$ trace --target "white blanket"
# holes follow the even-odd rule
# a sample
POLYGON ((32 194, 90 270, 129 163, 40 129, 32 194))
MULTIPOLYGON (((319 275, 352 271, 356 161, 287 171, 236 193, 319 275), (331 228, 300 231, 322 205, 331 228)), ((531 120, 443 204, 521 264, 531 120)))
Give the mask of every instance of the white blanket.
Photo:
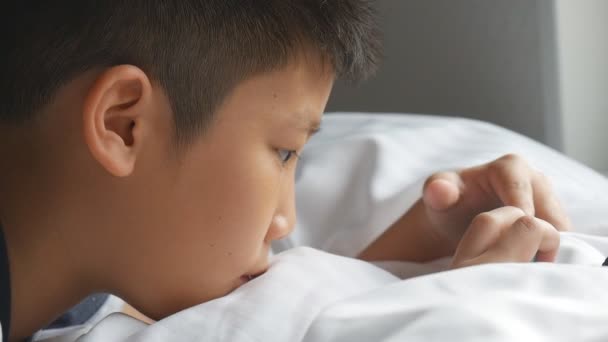
MULTIPOLYGON (((150 326, 139 324, 123 316, 111 316, 78 340, 83 342, 106 341, 387 341, 608 341, 608 268, 600 267, 608 251, 608 223, 608 181, 601 175, 533 141, 495 126, 470 120, 407 116, 341 114, 326 117, 321 134, 313 140, 305 151, 297 177, 298 227, 291 237, 274 246, 277 251, 289 250, 275 256, 267 273, 224 297, 186 310, 150 326), (424 275, 444 269, 445 261, 424 265, 408 263, 383 263, 378 265, 394 273, 364 262, 296 246, 307 246, 347 256, 355 256, 405 212, 420 196, 423 181, 433 172, 464 167, 486 162, 509 152, 520 153, 551 179, 578 232, 563 234, 559 260, 562 264, 507 264, 487 265, 424 275), (401 281, 395 274, 410 278, 401 281)), ((72 341, 66 337, 51 341, 72 341)), ((91 327, 82 327, 80 332, 87 332, 91 327)))

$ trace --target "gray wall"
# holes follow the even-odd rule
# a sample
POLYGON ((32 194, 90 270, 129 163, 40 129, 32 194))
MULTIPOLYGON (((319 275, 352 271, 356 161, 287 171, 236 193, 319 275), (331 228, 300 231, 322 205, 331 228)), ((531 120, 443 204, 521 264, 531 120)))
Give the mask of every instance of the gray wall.
POLYGON ((608 127, 608 0, 588 0, 582 1, 558 0, 556 13, 559 51, 560 95, 561 119, 563 123, 564 151, 574 157, 601 171, 608 171, 608 135, 606 131, 608 127))
POLYGON ((547 144, 603 172, 608 172, 608 112, 608 0, 377 0, 385 35, 386 57, 377 77, 357 87, 338 83, 328 106, 328 111, 402 112, 462 116, 489 121, 522 133, 547 144))
POLYGON ((378 0, 378 5, 385 34, 385 62, 375 78, 357 87, 338 83, 328 106, 329 111, 353 110, 357 111, 422 113, 463 116, 490 121, 515 130, 558 148, 561 142, 559 122, 547 124, 552 118, 546 114, 555 111, 556 87, 548 87, 544 84, 555 84, 555 55, 547 52, 554 50, 552 0, 531 1, 527 0, 378 0))

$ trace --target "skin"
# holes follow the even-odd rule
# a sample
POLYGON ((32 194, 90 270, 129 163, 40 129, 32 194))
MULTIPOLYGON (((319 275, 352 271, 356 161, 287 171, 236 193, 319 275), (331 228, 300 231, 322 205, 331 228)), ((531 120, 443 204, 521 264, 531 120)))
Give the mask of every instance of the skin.
MULTIPOLYGON (((0 169, 0 213, 7 241, 11 269, 12 301, 12 341, 28 336, 91 293, 105 291, 117 294, 146 316, 156 320, 193 305, 225 295, 268 267, 267 256, 271 241, 287 236, 295 224, 294 183, 297 154, 318 127, 335 77, 321 59, 302 56, 278 71, 255 76, 240 83, 222 104, 211 127, 183 151, 175 152, 171 109, 162 89, 139 68, 129 65, 87 71, 62 87, 36 120, 20 127, 0 125, 0 156, 12 162, 0 169)), ((456 252, 453 267, 500 261, 527 261, 539 251, 550 261, 560 241, 554 226, 567 229, 567 221, 547 183, 518 158, 507 157, 490 164, 453 173, 440 173, 429 178, 421 200, 361 255, 361 259, 424 261, 456 252)))
POLYGON ((510 154, 485 164, 455 172, 439 172, 428 178, 423 189, 422 198, 381 236, 359 255, 365 260, 404 260, 424 262, 447 256, 453 256, 452 267, 457 268, 491 262, 530 262, 535 256, 538 261, 554 261, 559 245, 559 231, 571 230, 571 223, 560 204, 547 178, 541 172, 534 170, 521 156, 510 154))
POLYGON ((13 303, 12 338, 21 338, 30 334, 92 292, 105 291, 117 294, 147 316, 159 319, 195 304, 225 295, 244 283, 246 275, 257 275, 267 269, 270 242, 288 235, 295 224, 294 180, 297 157, 288 151, 299 151, 317 129, 333 83, 333 73, 316 58, 302 57, 278 71, 256 76, 239 84, 223 103, 211 128, 179 154, 175 153, 170 106, 161 89, 138 68, 126 65, 89 72, 60 89, 55 100, 35 122, 22 128, 2 127, 7 142, 1 154, 14 162, 2 173, 2 199, 0 216, 5 227, 12 273, 13 303))

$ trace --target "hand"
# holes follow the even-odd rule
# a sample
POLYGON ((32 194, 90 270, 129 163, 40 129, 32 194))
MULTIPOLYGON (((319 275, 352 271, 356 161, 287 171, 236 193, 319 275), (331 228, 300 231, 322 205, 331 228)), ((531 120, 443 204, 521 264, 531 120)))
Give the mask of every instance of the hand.
POLYGON ((460 242, 453 258, 451 268, 456 268, 494 262, 529 262, 536 256, 537 261, 553 262, 557 253, 560 241, 560 236, 557 230, 546 221, 526 215, 521 209, 513 207, 503 207, 476 216, 460 242))
POLYGON ((435 233, 441 238, 446 239, 455 247, 463 236, 474 218, 481 213, 506 206, 511 206, 521 209, 525 215, 538 218, 546 221, 560 231, 570 230, 570 222, 552 190, 549 182, 545 176, 539 172, 532 169, 522 157, 510 154, 502 157, 490 163, 456 172, 448 172, 438 173, 430 177, 425 184, 423 194, 423 202, 428 219, 435 233))

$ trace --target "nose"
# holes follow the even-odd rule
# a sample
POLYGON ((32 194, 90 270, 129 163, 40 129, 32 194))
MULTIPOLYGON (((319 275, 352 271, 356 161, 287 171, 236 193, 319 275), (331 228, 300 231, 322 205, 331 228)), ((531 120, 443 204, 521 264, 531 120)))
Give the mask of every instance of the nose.
POLYGON ((281 191, 279 201, 266 236, 265 241, 269 243, 275 240, 278 240, 286 237, 292 232, 296 221, 296 216, 294 182, 295 181, 291 180, 281 184, 283 185, 281 191))

